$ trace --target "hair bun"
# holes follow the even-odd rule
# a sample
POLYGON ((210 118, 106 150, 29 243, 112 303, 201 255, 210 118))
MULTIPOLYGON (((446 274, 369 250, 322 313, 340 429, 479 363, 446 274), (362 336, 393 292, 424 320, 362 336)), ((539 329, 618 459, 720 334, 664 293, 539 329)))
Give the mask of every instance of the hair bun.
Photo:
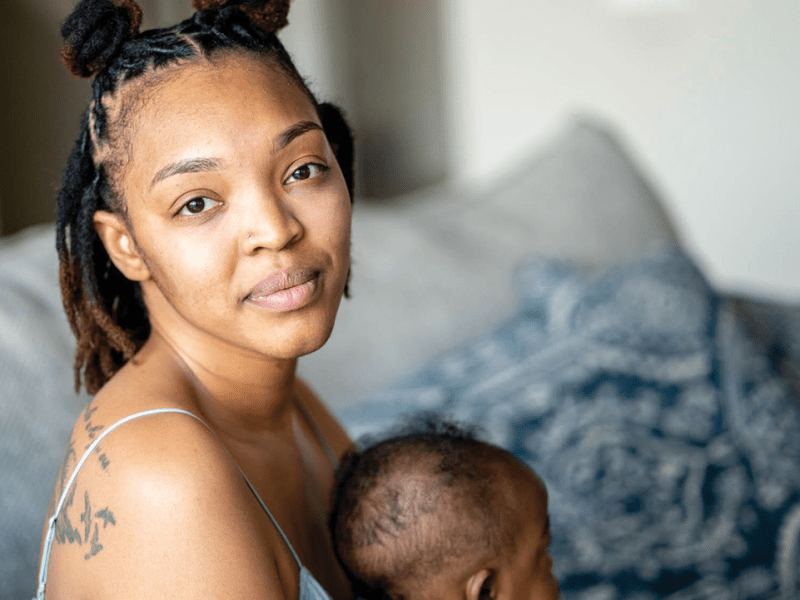
POLYGON ((269 33, 277 32, 288 24, 289 0, 192 0, 192 6, 198 12, 206 10, 231 6, 236 6, 245 13, 253 25, 269 33))
POLYGON ((65 44, 61 54, 62 60, 71 73, 79 77, 89 77, 103 70, 125 42, 137 35, 142 21, 142 10, 135 0, 82 0, 63 24, 61 31, 65 44))

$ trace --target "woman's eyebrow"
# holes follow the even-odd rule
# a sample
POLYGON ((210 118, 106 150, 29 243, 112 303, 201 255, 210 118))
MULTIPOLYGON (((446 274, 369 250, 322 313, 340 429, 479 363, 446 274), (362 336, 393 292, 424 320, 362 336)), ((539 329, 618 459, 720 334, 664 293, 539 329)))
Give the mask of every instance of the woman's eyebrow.
POLYGON ((291 126, 279 134, 276 138, 273 145, 273 151, 276 152, 283 149, 291 143, 296 138, 310 131, 318 130, 323 131, 321 125, 313 121, 307 120, 309 121, 301 121, 291 126))
MULTIPOLYGON (((174 175, 219 170, 222 166, 222 161, 215 158, 191 158, 170 163, 158 171, 151 182, 151 188, 160 182, 174 175)), ((279 151, 286 147, 296 138, 310 131, 318 130, 323 131, 322 126, 313 121, 308 120, 296 123, 279 134, 273 144, 273 151, 279 151)))
POLYGON ((215 158, 191 158, 174 162, 167 165, 158 171, 151 182, 151 188, 160 182, 174 175, 219 170, 222 166, 222 161, 215 158))

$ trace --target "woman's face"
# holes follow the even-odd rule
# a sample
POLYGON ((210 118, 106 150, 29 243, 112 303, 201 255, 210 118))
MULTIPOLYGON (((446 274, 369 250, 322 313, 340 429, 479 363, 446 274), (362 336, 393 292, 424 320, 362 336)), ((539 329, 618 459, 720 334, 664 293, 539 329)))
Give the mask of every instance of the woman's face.
POLYGON ((139 111, 134 115, 129 160, 120 179, 134 251, 141 257, 143 271, 129 270, 141 282, 153 329, 171 338, 196 343, 205 341, 277 358, 293 358, 320 348, 331 332, 349 267, 351 207, 346 184, 313 106, 297 85, 273 65, 247 55, 233 54, 187 65, 149 91, 139 111))

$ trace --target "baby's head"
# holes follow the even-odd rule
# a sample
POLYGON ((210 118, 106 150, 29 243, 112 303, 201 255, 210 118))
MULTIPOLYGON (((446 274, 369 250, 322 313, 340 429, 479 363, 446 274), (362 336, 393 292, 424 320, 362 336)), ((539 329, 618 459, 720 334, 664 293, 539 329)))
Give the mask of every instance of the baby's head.
POLYGON ((424 599, 465 598, 469 600, 558 599, 558 585, 551 571, 552 563, 547 549, 550 540, 546 488, 537 475, 509 452, 476 439, 472 435, 448 424, 427 424, 421 428, 384 440, 346 458, 339 472, 330 528, 338 557, 354 583, 355 594, 365 598, 424 599))

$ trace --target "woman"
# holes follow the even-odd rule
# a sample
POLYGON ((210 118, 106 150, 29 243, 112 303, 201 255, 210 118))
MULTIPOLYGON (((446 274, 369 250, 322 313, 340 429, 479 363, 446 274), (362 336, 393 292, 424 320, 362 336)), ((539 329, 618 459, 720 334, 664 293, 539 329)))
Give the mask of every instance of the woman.
POLYGON ((274 34, 286 21, 288 2, 194 0, 195 15, 173 28, 138 33, 142 12, 133 0, 83 0, 64 24, 64 62, 78 76, 94 76, 92 97, 59 194, 58 245, 65 307, 78 340, 75 382, 96 395, 75 425, 45 526, 38 597, 57 598, 282 598, 349 597, 349 587, 333 553, 325 525, 336 462, 351 444, 345 432, 295 372, 297 358, 322 346, 328 338, 348 276, 352 187, 352 145, 346 125, 335 108, 317 103, 274 34))

